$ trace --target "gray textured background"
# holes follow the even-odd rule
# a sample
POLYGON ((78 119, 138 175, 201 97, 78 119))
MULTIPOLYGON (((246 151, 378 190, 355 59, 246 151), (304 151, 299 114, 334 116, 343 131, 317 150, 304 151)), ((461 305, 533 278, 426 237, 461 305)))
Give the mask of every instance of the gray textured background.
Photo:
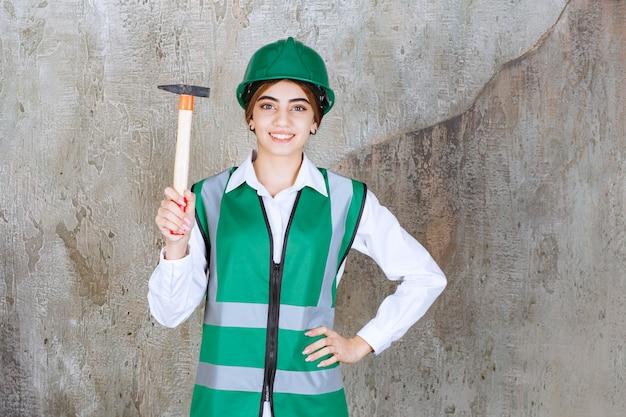
MULTIPOLYGON (((326 59, 338 102, 307 147, 313 161, 364 181, 435 256, 449 278, 449 286, 424 319, 386 353, 343 368, 353 417, 490 416, 621 416, 626 408, 626 272, 626 161, 626 5, 623 0, 409 1, 218 1, 64 0, 54 1, 0 1, 0 178, 3 189, 0 200, 0 416, 179 416, 187 413, 200 337, 201 311, 176 330, 164 329, 150 318, 146 301, 147 279, 156 262, 161 241, 153 220, 164 187, 171 182, 177 99, 155 88, 157 84, 184 82, 212 86, 212 98, 197 100, 193 131, 192 181, 239 162, 254 143, 233 94, 250 55, 261 45, 291 35, 317 49, 326 59)), ((337 329, 352 334, 374 314, 378 302, 393 288, 369 260, 353 252, 340 290, 337 329)))

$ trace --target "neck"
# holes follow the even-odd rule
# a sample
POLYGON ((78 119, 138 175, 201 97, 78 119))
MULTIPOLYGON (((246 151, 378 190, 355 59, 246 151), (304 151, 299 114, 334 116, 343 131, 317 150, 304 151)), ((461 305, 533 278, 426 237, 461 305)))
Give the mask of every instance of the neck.
POLYGON ((268 191, 272 197, 287 188, 293 185, 295 181, 302 163, 302 153, 298 156, 270 156, 259 153, 253 164, 256 175, 259 181, 268 191))

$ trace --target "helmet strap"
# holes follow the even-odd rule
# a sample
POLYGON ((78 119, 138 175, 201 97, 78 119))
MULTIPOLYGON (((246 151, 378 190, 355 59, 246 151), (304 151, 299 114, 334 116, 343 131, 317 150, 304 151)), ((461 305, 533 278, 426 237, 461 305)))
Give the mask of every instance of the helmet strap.
POLYGON ((327 103, 327 99, 326 94, 323 88, 319 87, 319 86, 309 82, 305 82, 305 83, 314 94, 315 94, 319 101, 319 105, 321 109, 325 109, 324 108, 327 103))
POLYGON ((246 88, 245 91, 243 98, 244 96, 244 101, 247 105, 249 102, 253 95, 263 82, 264 81, 254 81, 256 82, 249 83, 246 88))

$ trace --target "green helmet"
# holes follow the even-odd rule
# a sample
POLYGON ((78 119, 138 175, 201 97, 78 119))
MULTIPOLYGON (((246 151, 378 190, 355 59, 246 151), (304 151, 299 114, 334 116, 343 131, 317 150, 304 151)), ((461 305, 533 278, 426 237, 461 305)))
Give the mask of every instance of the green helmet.
POLYGON ((237 88, 237 98, 240 105, 245 109, 246 103, 254 89, 255 83, 259 81, 286 79, 302 81, 312 84, 312 90, 318 95, 324 115, 331 109, 334 103, 334 92, 329 86, 326 68, 323 60, 317 52, 289 36, 288 38, 262 47, 254 53, 249 62, 243 80, 237 88))

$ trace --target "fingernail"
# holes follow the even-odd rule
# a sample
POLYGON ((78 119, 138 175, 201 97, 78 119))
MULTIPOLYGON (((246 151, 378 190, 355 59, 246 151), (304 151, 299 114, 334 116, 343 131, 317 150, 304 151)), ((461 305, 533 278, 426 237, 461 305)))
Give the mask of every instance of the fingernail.
POLYGON ((177 204, 182 207, 185 207, 186 206, 186 202, 184 198, 181 198, 177 200, 177 204))
POLYGON ((310 356, 309 356, 305 358, 306 363, 307 362, 311 362, 312 358, 311 360, 310 356))
POLYGON ((302 353, 303 355, 307 355, 309 353, 308 349, 305 349, 302 353))
POLYGON ((191 223, 191 221, 186 217, 184 217, 183 221, 186 225, 190 225, 191 223))

